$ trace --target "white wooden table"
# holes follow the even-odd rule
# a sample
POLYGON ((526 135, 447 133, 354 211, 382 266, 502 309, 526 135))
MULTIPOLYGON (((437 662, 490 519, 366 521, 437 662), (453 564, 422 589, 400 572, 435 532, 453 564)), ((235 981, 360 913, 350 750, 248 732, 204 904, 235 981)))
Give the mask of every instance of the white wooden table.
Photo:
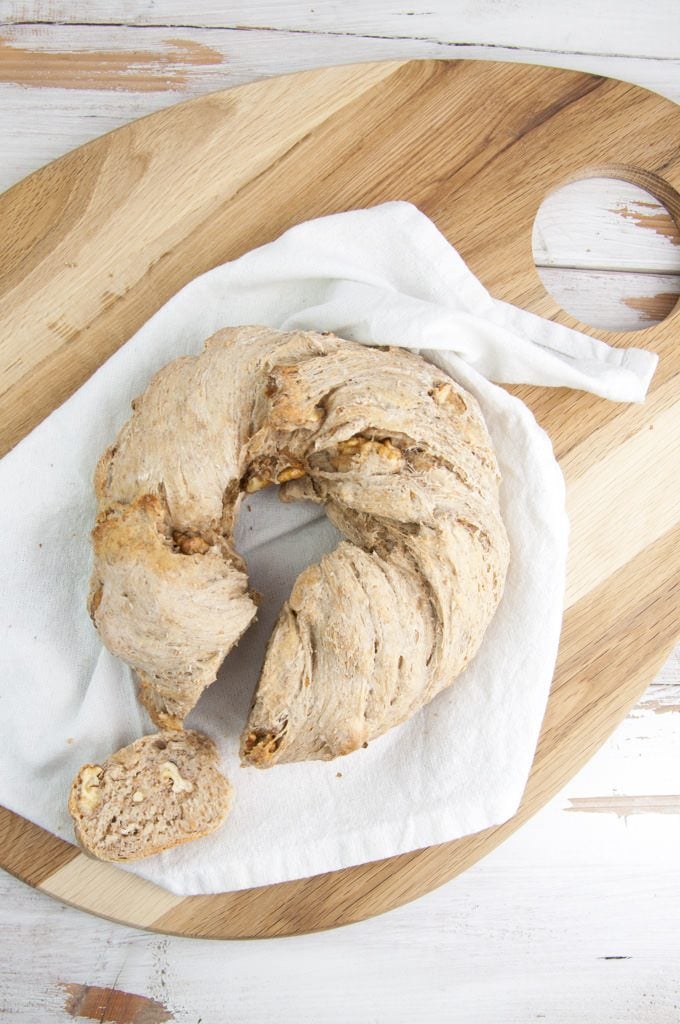
MULTIPOLYGON (((196 1024, 240 1024, 255 1018, 295 1022, 410 1022, 416 1020, 525 1024, 532 1021, 635 1024, 680 1022, 680 659, 676 655, 595 759, 526 828, 466 874, 410 906, 337 932, 252 943, 223 943, 169 938, 133 931, 67 908, 0 873, 0 1020, 38 1024, 78 1019, 154 1024, 166 1020, 196 1024), (118 994, 140 995, 136 1003, 118 994)), ((549 0, 430 1, 422 10, 383 0, 230 4, 207 0, 0 0, 0 191, 46 162, 119 124, 190 96, 278 73, 326 64, 407 56, 515 60, 576 68, 630 80, 680 101, 680 8, 676 0, 553 3, 549 0)), ((535 258, 546 285, 569 310, 594 325, 633 329, 667 313, 680 293, 680 244, 676 226, 654 199, 620 182, 578 182, 545 202, 534 233, 535 258)))

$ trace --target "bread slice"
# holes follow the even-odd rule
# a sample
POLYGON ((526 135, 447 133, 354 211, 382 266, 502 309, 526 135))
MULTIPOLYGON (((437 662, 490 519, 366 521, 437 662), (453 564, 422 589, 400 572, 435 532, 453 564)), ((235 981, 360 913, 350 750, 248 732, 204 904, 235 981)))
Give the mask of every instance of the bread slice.
POLYGON ((167 730, 143 737, 115 753, 100 764, 87 764, 80 769, 72 785, 68 804, 78 842, 97 858, 108 861, 130 861, 145 857, 212 833, 224 822, 230 808, 232 788, 218 769, 218 752, 212 740, 199 732, 167 730))

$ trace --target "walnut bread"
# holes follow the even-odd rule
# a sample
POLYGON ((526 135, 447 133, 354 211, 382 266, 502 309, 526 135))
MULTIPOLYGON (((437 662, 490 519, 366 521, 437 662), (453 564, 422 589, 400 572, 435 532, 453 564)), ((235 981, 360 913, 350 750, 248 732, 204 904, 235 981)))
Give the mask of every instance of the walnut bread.
POLYGON ((137 671, 142 699, 157 726, 177 730, 256 613, 256 598, 249 591, 245 566, 232 545, 233 526, 243 495, 277 483, 282 499, 319 502, 346 539, 299 577, 273 631, 241 746, 242 763, 264 768, 280 762, 333 758, 357 749, 409 717, 455 680, 476 652, 502 595, 508 562, 508 543, 499 508, 499 471, 477 401, 439 369, 406 350, 372 348, 316 332, 285 333, 261 326, 219 330, 198 356, 179 358, 160 371, 133 406, 133 414, 96 469, 98 516, 93 534, 94 566, 88 607, 105 645, 137 671))
POLYGON ((100 764, 89 764, 82 767, 73 782, 68 805, 78 843, 97 858, 108 861, 129 861, 141 858, 212 833, 224 822, 231 804, 231 787, 218 769, 218 757, 214 742, 199 732, 169 730, 143 737, 114 754, 100 764))

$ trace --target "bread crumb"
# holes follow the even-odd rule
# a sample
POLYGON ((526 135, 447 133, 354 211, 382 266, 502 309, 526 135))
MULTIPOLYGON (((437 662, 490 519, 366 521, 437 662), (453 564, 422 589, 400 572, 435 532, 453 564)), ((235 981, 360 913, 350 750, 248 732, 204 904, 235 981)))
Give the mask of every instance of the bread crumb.
POLYGON ((340 771, 336 772, 336 778, 342 778, 343 776, 342 772, 338 772, 340 771))

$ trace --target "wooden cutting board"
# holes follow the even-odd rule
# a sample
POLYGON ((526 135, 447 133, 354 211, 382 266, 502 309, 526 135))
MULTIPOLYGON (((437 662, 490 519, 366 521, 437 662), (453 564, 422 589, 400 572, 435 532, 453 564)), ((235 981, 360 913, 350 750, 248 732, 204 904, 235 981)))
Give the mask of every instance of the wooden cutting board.
MULTIPOLYGON (((632 85, 575 72, 512 64, 426 60, 335 67, 278 78, 206 96, 147 117, 82 147, 31 176, 0 197, 0 364, 2 375, 0 442, 4 453, 69 395, 168 298, 193 277, 266 241, 303 219, 393 199, 410 199, 432 218, 494 295, 568 325, 582 327, 547 295, 533 266, 530 230, 545 193, 571 179, 599 173, 642 184, 680 216, 680 110, 670 102, 632 85)), ((567 480, 572 529, 565 618, 554 682, 531 776, 521 808, 509 823, 451 843, 313 878, 219 896, 178 897, 115 867, 101 863, 0 807, 0 865, 30 884, 76 906, 128 924, 183 935, 222 937, 268 936, 304 932, 359 920, 412 899, 458 874, 502 841, 546 802, 600 746, 658 670, 672 647, 679 620, 680 497, 678 493, 680 314, 676 308, 665 322, 631 335, 584 329, 616 346, 647 346, 662 357, 645 405, 617 405, 568 389, 515 388, 551 436, 567 480)))

